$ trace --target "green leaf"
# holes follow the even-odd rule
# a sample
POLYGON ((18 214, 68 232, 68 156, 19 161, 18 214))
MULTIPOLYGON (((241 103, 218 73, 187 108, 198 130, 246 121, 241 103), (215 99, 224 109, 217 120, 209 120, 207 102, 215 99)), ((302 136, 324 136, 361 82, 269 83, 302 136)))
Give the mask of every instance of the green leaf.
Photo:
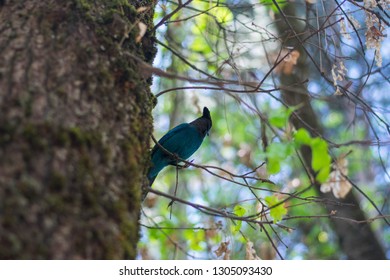
POLYGON ((236 205, 233 210, 233 213, 238 216, 241 217, 245 215, 246 211, 247 210, 243 207, 239 205, 236 205))
POLYGON ((318 171, 316 178, 320 183, 322 183, 326 181, 330 173, 331 159, 331 158, 328 152, 328 145, 326 141, 322 139, 317 137, 317 138, 312 139, 311 143, 312 155, 312 166, 313 170, 318 171))
POLYGON ((267 148, 267 172, 270 174, 275 174, 279 172, 281 167, 280 163, 292 154, 293 150, 293 147, 291 143, 286 143, 272 142, 267 148))
POLYGON ((270 215, 274 220, 273 222, 275 223, 281 220, 282 220, 283 216, 287 214, 287 210, 285 207, 285 203, 280 203, 279 199, 275 196, 268 196, 264 198, 267 205, 270 209, 270 215))
POLYGON ((198 251, 200 251, 205 248, 203 248, 202 243, 205 239, 205 232, 203 231, 184 231, 184 236, 187 241, 189 246, 191 250, 198 251))
POLYGON ((313 139, 311 143, 312 153, 312 168, 316 171, 318 171, 323 168, 331 164, 331 158, 328 153, 328 147, 327 142, 318 137, 313 139))
POLYGON ((281 167, 280 166, 280 161, 277 159, 269 158, 267 164, 267 172, 270 174, 278 174, 276 173, 280 172, 281 167))
POLYGON ((282 107, 282 108, 276 110, 272 110, 269 115, 269 117, 268 119, 270 124, 279 128, 284 128, 289 118, 292 113, 296 108, 297 107, 286 108, 282 107))
POLYGON ((271 112, 269 118, 269 122, 270 124, 279 128, 283 128, 285 126, 289 116, 286 112, 286 110, 281 111, 279 110, 275 110, 271 112))
POLYGON ((330 169, 330 165, 326 166, 328 167, 323 167, 318 173, 316 176, 316 180, 320 183, 322 183, 326 182, 329 176, 331 170, 330 169))
POLYGON ((279 159, 281 160, 284 159, 292 154, 293 150, 292 148, 293 148, 291 144, 289 143, 272 142, 267 148, 267 154, 268 158, 279 159))
POLYGON ((240 231, 240 230, 242 226, 242 222, 241 220, 237 220, 236 219, 235 224, 232 225, 232 233, 234 234, 240 231))
MULTIPOLYGON (((239 205, 236 205, 233 210, 233 213, 238 216, 241 217, 245 215, 246 211, 246 209, 239 205)), ((232 232, 234 233, 238 233, 236 232, 240 231, 242 225, 242 221, 238 219, 232 227, 232 232)))
POLYGON ((312 140, 312 139, 309 133, 306 129, 302 128, 300 128, 294 135, 294 141, 299 145, 310 145, 312 140))
POLYGON ((210 10, 209 13, 213 15, 219 23, 228 23, 232 21, 233 19, 234 18, 232 13, 229 8, 225 7, 221 7, 217 6, 210 10))
MULTIPOLYGON (((279 14, 279 10, 275 4, 274 4, 272 0, 260 0, 260 3, 264 4, 267 9, 270 9, 276 13, 279 14)), ((280 0, 276 1, 280 9, 284 9, 282 8, 289 2, 284 0, 283 0, 280 0)))

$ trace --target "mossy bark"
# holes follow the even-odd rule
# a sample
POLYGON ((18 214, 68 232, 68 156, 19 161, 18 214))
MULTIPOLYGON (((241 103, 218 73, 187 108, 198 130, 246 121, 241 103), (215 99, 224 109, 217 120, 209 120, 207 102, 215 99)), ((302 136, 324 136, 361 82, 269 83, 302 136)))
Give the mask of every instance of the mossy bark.
POLYGON ((150 92, 150 81, 142 77, 136 62, 124 54, 128 52, 148 62, 152 62, 155 52, 152 42, 153 32, 148 31, 140 42, 135 41, 139 33, 138 22, 142 21, 152 31, 152 20, 155 1, 99 0, 27 0, 23 1, 5 1, 0 7, 0 259, 116 259, 135 258, 139 232, 138 224, 141 196, 141 186, 148 163, 149 134, 152 128, 151 110, 154 100, 150 92), (142 5, 148 9, 137 10, 142 5))

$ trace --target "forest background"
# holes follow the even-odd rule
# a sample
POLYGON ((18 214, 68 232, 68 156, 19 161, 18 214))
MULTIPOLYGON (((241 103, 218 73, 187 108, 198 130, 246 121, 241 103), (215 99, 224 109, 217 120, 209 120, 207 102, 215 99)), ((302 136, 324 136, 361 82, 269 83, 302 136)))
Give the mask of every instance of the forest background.
POLYGON ((388 0, 306 0, 287 1, 265 0, 110 0, 28 0, 24 1, 0 1, 0 258, 13 259, 378 259, 390 258, 389 175, 389 88, 390 42, 388 36, 390 13, 388 0), (150 148, 154 145, 152 136, 157 140, 175 125, 193 120, 200 115, 204 105, 210 109, 213 125, 199 150, 187 162, 188 168, 167 167, 159 174, 144 202, 141 198, 142 188, 147 188, 146 174, 150 164, 150 148))

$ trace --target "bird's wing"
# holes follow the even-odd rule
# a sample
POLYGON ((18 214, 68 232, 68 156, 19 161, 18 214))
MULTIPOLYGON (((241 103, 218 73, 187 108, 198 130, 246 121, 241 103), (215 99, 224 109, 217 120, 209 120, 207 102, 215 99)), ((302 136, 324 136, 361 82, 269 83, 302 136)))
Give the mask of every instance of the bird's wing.
MULTIPOLYGON (((175 127, 166 133, 158 142, 158 143, 164 147, 164 144, 170 140, 173 136, 178 134, 178 133, 182 132, 189 127, 189 124, 187 123, 183 123, 175 127)), ((151 152, 152 156, 158 149, 158 145, 156 144, 153 148, 151 152)))

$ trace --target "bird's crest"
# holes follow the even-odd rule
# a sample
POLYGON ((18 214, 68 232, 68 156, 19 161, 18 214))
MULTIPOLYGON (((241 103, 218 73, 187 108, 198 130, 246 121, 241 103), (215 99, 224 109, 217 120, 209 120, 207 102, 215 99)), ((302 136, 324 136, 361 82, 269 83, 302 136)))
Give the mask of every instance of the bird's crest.
POLYGON ((207 136, 209 133, 210 128, 211 130, 212 125, 212 121, 209 109, 206 107, 203 108, 203 113, 202 118, 206 119, 210 122, 207 122, 207 136))
POLYGON ((209 134, 208 133, 212 126, 212 122, 210 114, 210 112, 207 107, 204 107, 203 111, 203 115, 190 123, 190 125, 195 126, 201 135, 204 137, 209 134))

